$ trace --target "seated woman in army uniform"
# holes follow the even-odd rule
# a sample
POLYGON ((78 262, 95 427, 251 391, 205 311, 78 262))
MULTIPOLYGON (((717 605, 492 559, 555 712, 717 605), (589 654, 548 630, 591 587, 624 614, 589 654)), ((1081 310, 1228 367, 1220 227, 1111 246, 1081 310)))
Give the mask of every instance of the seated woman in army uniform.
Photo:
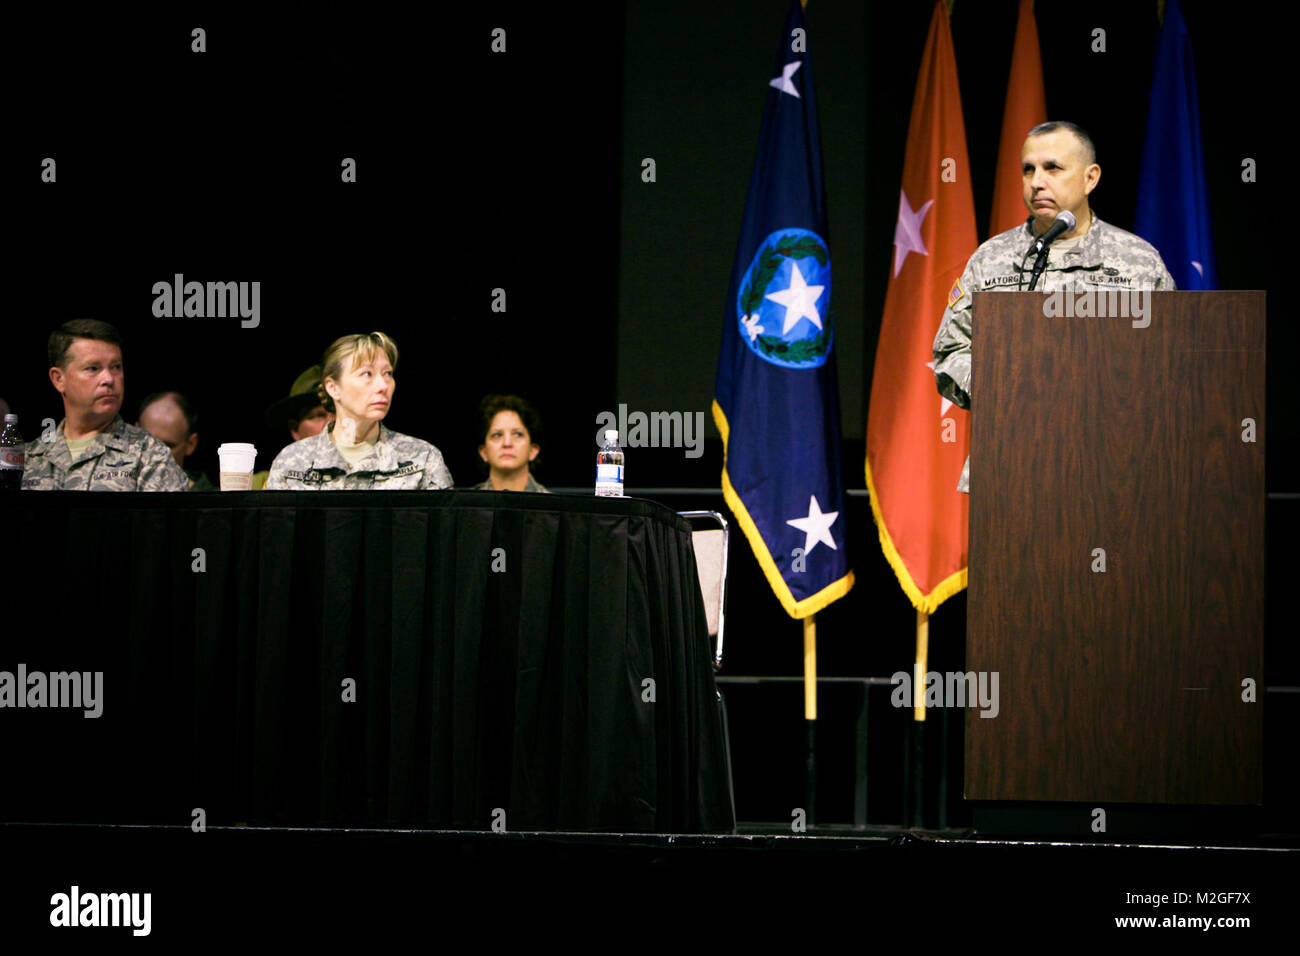
POLYGON ((531 463, 538 457, 541 426, 540 416, 524 399, 511 395, 488 395, 480 403, 481 424, 479 454, 489 468, 488 479, 474 487, 480 490, 504 490, 549 493, 531 474, 531 463))
POLYGON ((394 373, 399 353, 393 340, 382 332, 342 336, 326 350, 321 364, 322 380, 317 392, 325 409, 336 417, 325 430, 287 446, 274 459, 266 485, 267 490, 421 490, 450 488, 453 480, 438 449, 426 441, 391 431, 381 423, 390 410, 396 383, 394 373))

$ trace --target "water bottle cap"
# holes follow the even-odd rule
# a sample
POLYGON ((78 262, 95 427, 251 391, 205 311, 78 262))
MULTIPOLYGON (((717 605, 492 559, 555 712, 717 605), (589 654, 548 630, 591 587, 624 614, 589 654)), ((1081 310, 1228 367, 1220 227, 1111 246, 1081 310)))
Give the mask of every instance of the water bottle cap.
POLYGON ((4 416, 4 421, 7 423, 16 423, 18 419, 17 413, 6 413, 4 416))
POLYGON ((609 429, 604 432, 605 442, 617 442, 618 431, 614 429, 609 429))

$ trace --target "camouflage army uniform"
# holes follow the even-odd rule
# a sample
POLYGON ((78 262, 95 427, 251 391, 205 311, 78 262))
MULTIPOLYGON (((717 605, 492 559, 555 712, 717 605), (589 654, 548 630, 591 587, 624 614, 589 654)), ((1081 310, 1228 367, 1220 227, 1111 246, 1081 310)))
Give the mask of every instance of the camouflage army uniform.
MULTIPOLYGON (((535 480, 530 472, 526 486, 523 490, 529 493, 550 493, 548 489, 535 480)), ((473 486, 473 490, 494 490, 490 478, 479 484, 473 486)))
POLYGON ((98 433, 74 462, 65 438, 65 420, 58 425, 53 441, 34 440, 27 443, 23 490, 156 491, 188 491, 190 481, 175 461, 169 449, 159 440, 141 428, 127 424, 118 414, 108 426, 98 433))
MULTIPOLYGON (((1022 226, 1003 232, 980 245, 968 261, 960 278, 954 283, 933 345, 934 371, 938 391, 961 408, 970 409, 972 295, 976 290, 993 291, 1027 290, 1036 256, 1024 261, 1023 275, 1020 265, 1035 238, 1029 219, 1022 226)), ((1049 248, 1048 262, 1034 291, 1075 293, 1087 291, 1134 290, 1171 291, 1177 289, 1157 250, 1140 237, 1106 223, 1092 214, 1090 229, 1073 248, 1062 251, 1054 245, 1049 248)), ((969 455, 958 482, 958 491, 969 493, 969 455)))
POLYGON ((265 486, 266 490, 429 490, 451 488, 453 481, 438 449, 426 441, 391 431, 380 423, 379 438, 369 455, 355 466, 350 466, 331 440, 332 425, 318 434, 295 442, 282 450, 273 461, 265 486))
POLYGON ((196 492, 209 492, 220 491, 219 487, 212 482, 204 471, 197 469, 184 469, 186 476, 192 483, 190 490, 196 492))

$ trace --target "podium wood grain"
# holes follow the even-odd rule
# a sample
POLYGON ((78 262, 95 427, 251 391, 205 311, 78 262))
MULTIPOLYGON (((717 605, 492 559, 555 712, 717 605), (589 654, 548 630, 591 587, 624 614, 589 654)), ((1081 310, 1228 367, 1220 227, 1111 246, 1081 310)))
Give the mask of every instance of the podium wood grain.
POLYGON ((1048 318, 1038 293, 978 293, 974 300, 969 594, 966 667, 999 672, 1000 710, 994 719, 966 711, 965 797, 975 800, 1228 804, 1258 804, 1262 797, 1263 642, 1265 583, 1265 297, 1263 292, 1183 292, 1150 294, 1150 327, 1134 328, 1130 317, 1048 318), (1256 703, 1242 702, 1243 679, 1256 681, 1256 703), (1243 420, 1256 421, 1256 442, 1243 442, 1243 420), (1105 571, 1093 571, 1098 549, 1104 550, 1105 571))

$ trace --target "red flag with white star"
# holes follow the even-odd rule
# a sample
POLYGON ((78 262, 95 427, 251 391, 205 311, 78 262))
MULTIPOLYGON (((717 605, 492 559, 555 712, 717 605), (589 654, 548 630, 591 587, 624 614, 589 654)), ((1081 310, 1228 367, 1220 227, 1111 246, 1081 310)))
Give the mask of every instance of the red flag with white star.
POLYGON ((911 114, 889 282, 875 362, 867 429, 866 479, 882 548, 915 608, 928 613, 966 586, 968 542, 968 496, 955 490, 969 447, 968 413, 947 401, 936 390, 931 349, 950 293, 977 245, 974 206, 952 37, 944 2, 936 3, 920 68, 911 114))

